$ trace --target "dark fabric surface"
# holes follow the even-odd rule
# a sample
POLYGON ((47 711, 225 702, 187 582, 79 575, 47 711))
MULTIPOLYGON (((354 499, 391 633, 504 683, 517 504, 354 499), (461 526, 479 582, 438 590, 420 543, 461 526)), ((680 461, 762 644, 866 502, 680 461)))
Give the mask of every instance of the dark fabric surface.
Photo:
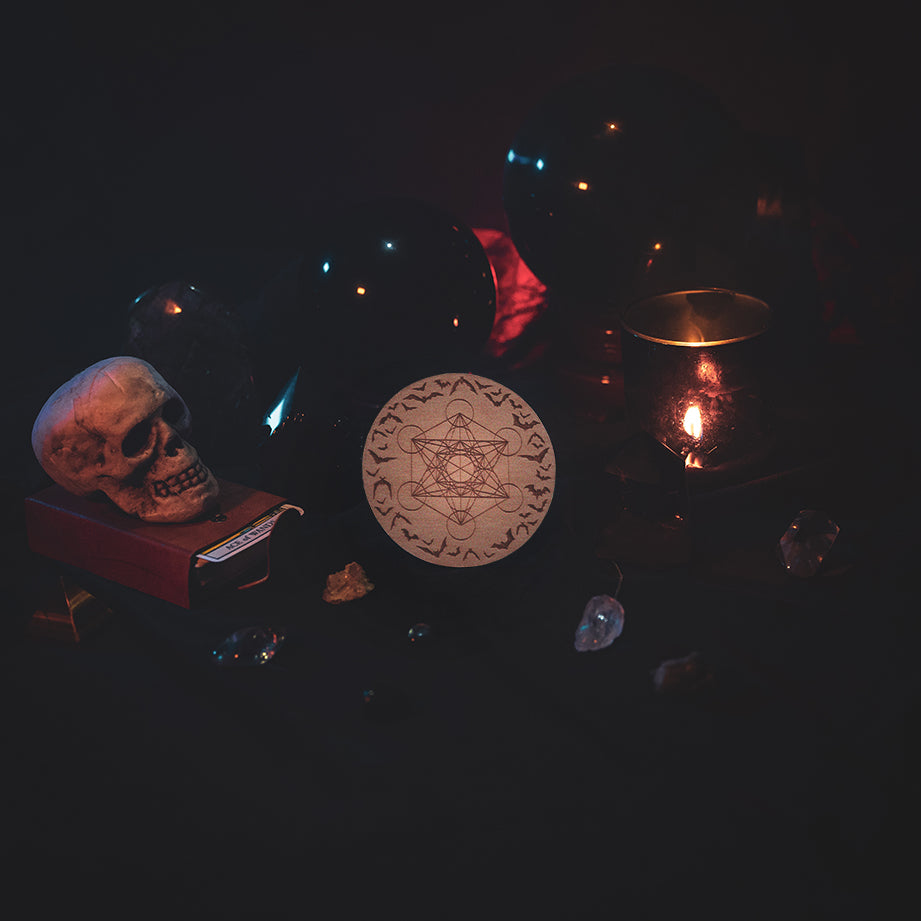
POLYGON ((915 379, 906 329, 914 277, 909 138, 901 118, 903 65, 896 25, 882 13, 859 25, 817 5, 705 10, 678 3, 624 11, 584 3, 546 14, 516 6, 420 15, 230 6, 210 14, 166 5, 129 24, 126 11, 21 11, 9 32, 5 212, 6 316, 2 475, 5 624, 1 665, 4 724, 3 882, 11 905, 24 896, 23 918, 84 909, 106 917, 267 914, 351 919, 373 912, 409 918, 896 918, 917 814, 918 621, 912 584, 918 507, 915 379), (64 379, 117 348, 124 311, 143 289, 190 273, 228 293, 251 319, 262 292, 290 270, 309 214, 335 201, 379 192, 412 194, 445 207, 472 226, 502 228, 501 160, 519 122, 545 91, 570 75, 623 58, 675 66, 713 88, 749 127, 805 144, 815 190, 860 243, 858 280, 879 280, 859 301, 859 343, 823 351, 816 369, 785 369, 814 388, 783 393, 794 441, 784 474, 735 491, 700 490, 693 498, 694 558, 674 567, 624 566, 625 633, 608 651, 577 655, 571 638, 588 596, 613 589, 611 570, 596 558, 601 450, 626 434, 621 424, 579 421, 540 363, 515 376, 552 431, 561 473, 552 513, 522 553, 466 582, 400 558, 359 506, 332 516, 307 515, 296 534, 296 565, 266 585, 190 613, 101 582, 92 586, 115 610, 105 627, 75 648, 25 637, 40 565, 26 550, 20 501, 46 482, 29 449, 29 429, 46 396, 64 379), (773 548, 792 515, 810 505, 825 508, 843 528, 832 564, 816 580, 795 583, 780 570, 773 548), (289 638, 273 663, 255 670, 216 670, 208 653, 227 632, 254 622, 283 625, 289 638), (662 660, 698 650, 713 668, 714 684, 690 695, 656 695, 650 673, 662 660), (377 585, 365 600, 335 607, 319 600, 325 574, 359 558, 377 585), (432 644, 410 646, 404 634, 418 620, 437 628, 432 644), (393 711, 373 712, 362 701, 369 686, 390 697, 393 711))

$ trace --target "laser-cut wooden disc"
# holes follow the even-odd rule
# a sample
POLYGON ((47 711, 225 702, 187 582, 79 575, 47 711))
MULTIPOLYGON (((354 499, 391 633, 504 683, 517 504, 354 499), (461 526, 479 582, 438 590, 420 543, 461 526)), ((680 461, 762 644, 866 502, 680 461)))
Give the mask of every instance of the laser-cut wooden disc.
POLYGON ((535 532, 548 512, 554 493, 556 470, 555 457, 549 434, 534 410, 517 393, 494 381, 476 374, 447 373, 420 380, 399 391, 382 409, 367 435, 363 458, 363 478, 366 497, 381 527, 404 551, 433 564, 454 567, 481 566, 517 551, 535 532))

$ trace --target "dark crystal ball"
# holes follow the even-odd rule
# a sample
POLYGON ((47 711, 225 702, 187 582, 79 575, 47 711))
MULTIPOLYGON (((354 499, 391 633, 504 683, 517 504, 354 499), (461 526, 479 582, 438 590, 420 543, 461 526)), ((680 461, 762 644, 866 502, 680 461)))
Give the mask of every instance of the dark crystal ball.
POLYGON ((298 306, 288 331, 295 344, 297 365, 319 382, 327 392, 341 390, 383 400, 400 387, 428 373, 438 373, 478 359, 491 333, 496 313, 496 284, 488 258, 473 231, 454 217, 427 203, 405 198, 387 198, 345 208, 315 229, 304 251, 298 285, 298 306))
POLYGON ((715 97, 686 78, 666 70, 615 66, 571 80, 546 96, 525 119, 506 154, 503 199, 512 239, 527 265, 553 293, 562 293, 574 301, 605 303, 625 289, 648 262, 666 256, 664 241, 687 241, 723 172, 737 160, 740 131, 715 97))
POLYGON ((260 434, 259 405, 254 386, 252 361, 241 317, 237 309, 213 292, 185 281, 175 281, 150 288, 135 299, 128 313, 124 353, 138 357, 153 365, 184 399, 191 412, 194 444, 208 464, 218 464, 245 460, 258 444, 260 434))

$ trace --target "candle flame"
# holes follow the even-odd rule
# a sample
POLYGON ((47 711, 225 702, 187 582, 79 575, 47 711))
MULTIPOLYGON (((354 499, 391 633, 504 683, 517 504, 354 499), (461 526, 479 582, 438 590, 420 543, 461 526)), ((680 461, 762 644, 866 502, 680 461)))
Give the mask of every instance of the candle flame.
POLYGON ((172 300, 168 300, 164 306, 164 313, 171 315, 176 315, 182 313, 182 309, 179 304, 172 300))
POLYGON ((691 405, 684 416, 683 425, 685 431, 694 438, 700 440, 702 433, 702 422, 700 408, 695 405, 691 405))

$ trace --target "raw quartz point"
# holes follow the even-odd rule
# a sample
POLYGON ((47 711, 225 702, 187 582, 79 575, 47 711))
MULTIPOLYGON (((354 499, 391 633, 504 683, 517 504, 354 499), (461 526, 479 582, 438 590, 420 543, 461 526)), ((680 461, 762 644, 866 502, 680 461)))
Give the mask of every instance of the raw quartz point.
POLYGON ((780 556, 785 567, 792 575, 803 578, 814 576, 835 541, 840 530, 837 524, 823 513, 813 510, 803 510, 793 520, 780 540, 779 545, 780 556))
POLYGON ((624 608, 616 599, 608 595, 599 595, 591 598, 586 606, 581 620, 575 633, 574 648, 579 652, 600 650, 610 645, 622 633, 624 621, 624 608))
POLYGON ((238 630, 225 639, 212 654, 215 664, 223 666, 258 666, 266 664, 271 660, 284 641, 284 634, 274 629, 255 626, 238 630))

